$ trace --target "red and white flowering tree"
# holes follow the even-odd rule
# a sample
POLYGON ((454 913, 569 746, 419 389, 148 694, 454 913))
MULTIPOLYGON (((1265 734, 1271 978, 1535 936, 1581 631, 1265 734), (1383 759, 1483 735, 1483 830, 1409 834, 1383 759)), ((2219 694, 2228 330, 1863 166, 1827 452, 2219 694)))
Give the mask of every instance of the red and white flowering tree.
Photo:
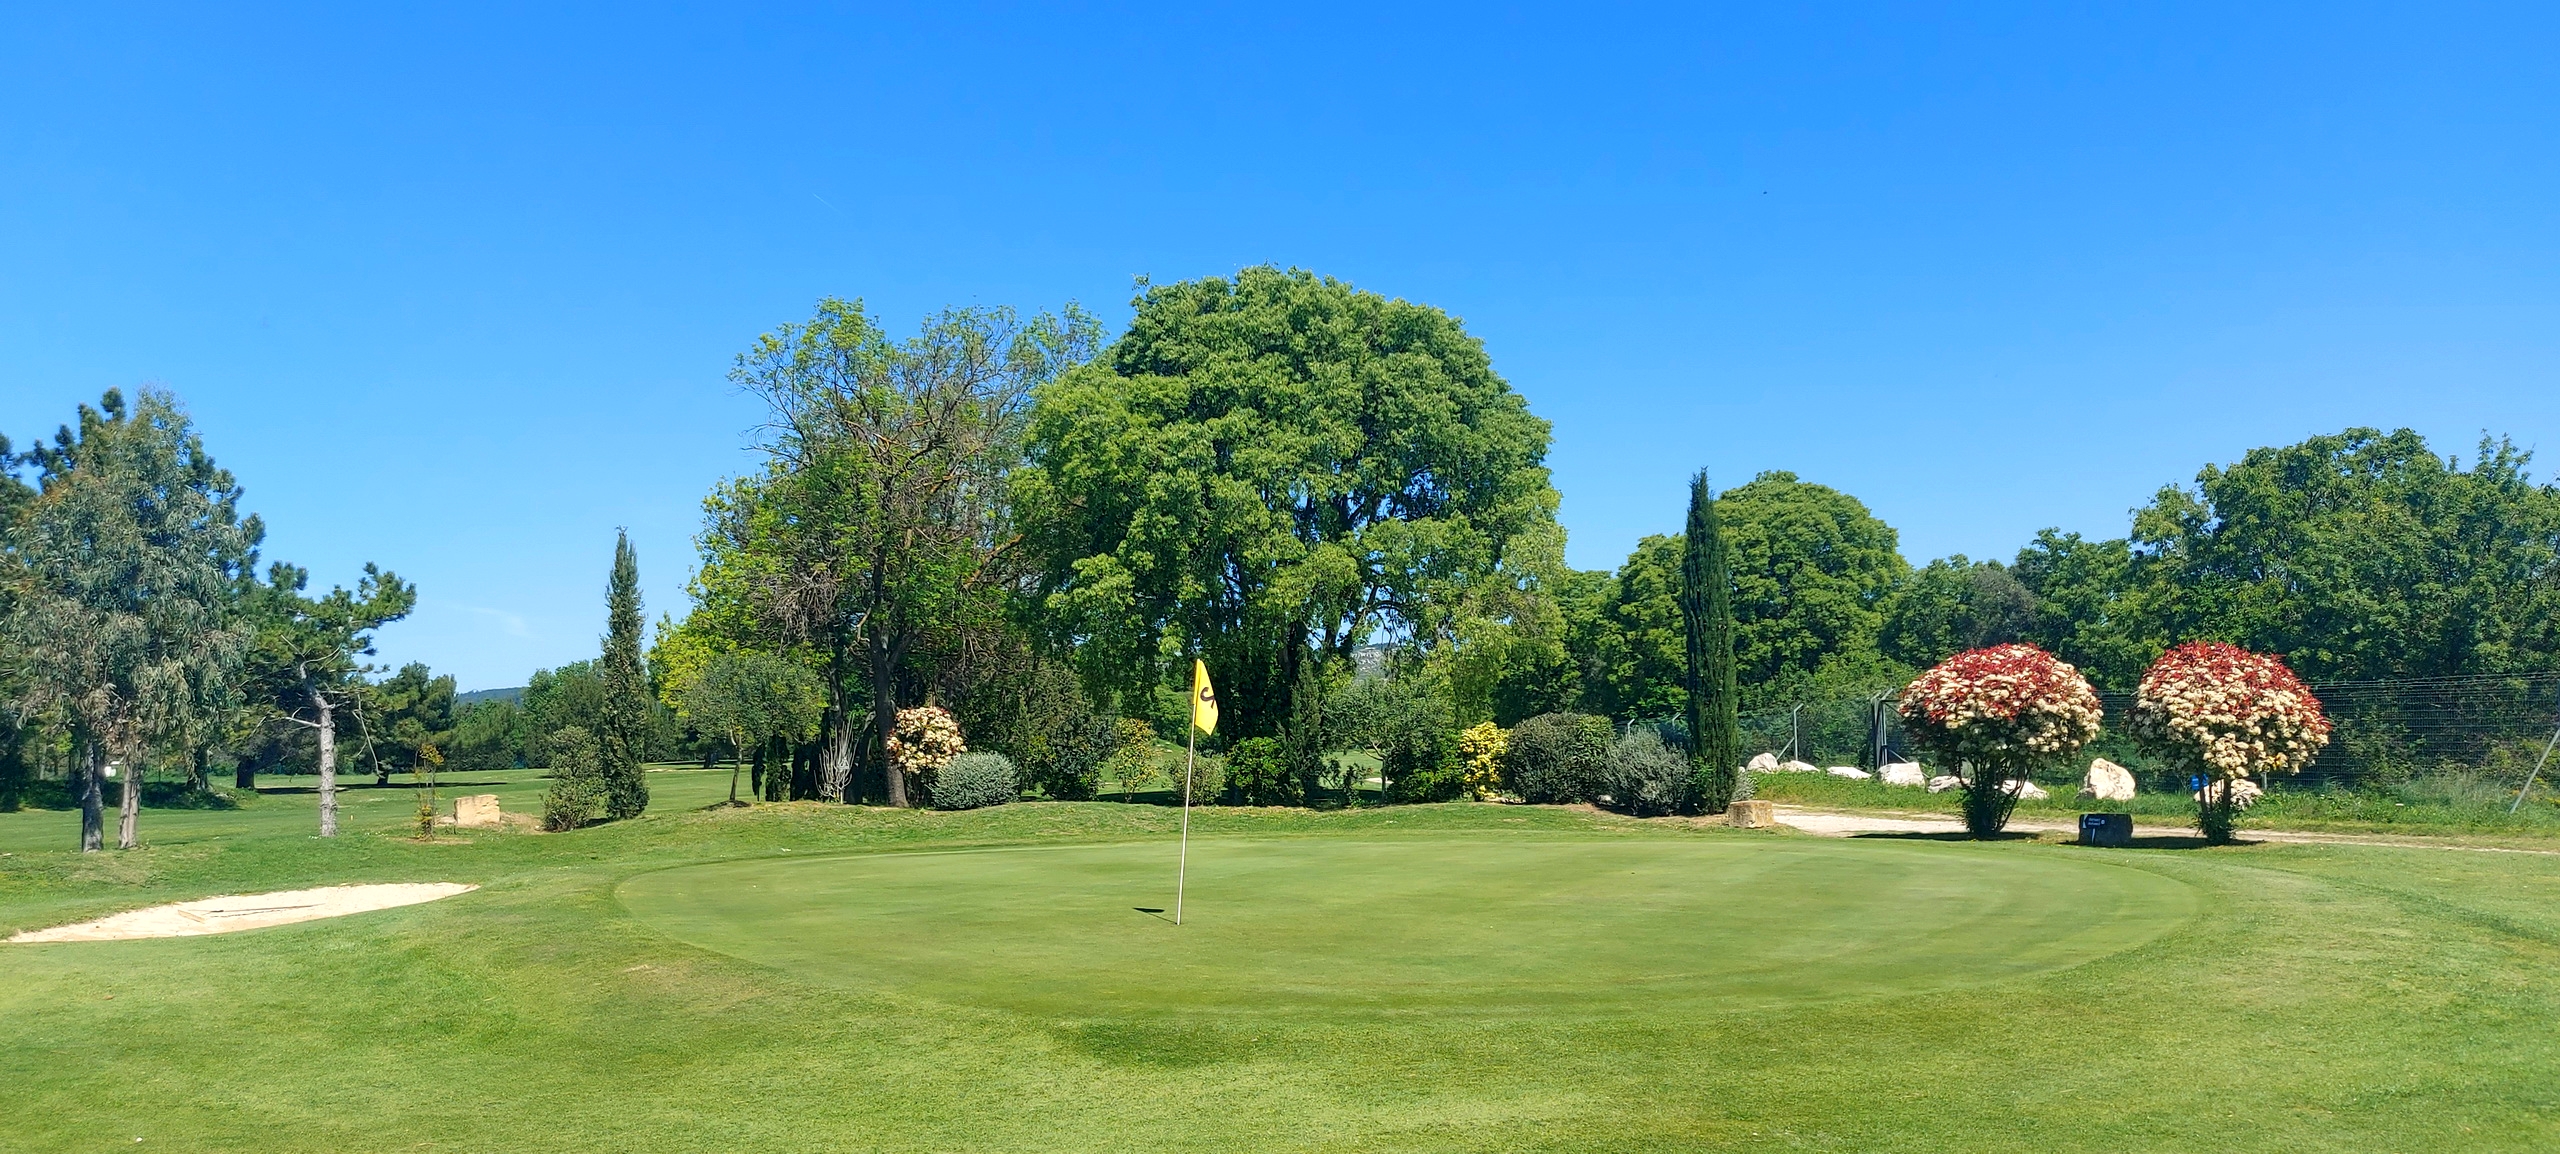
POLYGON ((895 732, 887 744, 887 755, 892 765, 908 775, 918 778, 938 771, 967 749, 958 724, 953 715, 938 706, 926 705, 897 711, 895 732))
POLYGON ((1917 745, 1957 764, 1964 784, 1964 812, 1968 830, 1977 837, 1994 835, 2005 826, 2029 769, 2076 753, 2098 734, 2102 713, 2095 691, 2075 667, 2030 644, 2008 644, 1960 653, 1920 676, 1904 690, 1897 705, 1908 733, 1917 745))
POLYGON ((2156 661, 2140 680, 2131 724, 2136 738, 2151 750, 2188 762, 2207 781, 2198 794, 2200 828, 2209 841, 2228 842, 2236 825, 2238 782, 2249 776, 2299 772, 2330 739, 2331 726, 2318 700, 2280 658, 2223 643, 2199 641, 2176 646, 2156 661))

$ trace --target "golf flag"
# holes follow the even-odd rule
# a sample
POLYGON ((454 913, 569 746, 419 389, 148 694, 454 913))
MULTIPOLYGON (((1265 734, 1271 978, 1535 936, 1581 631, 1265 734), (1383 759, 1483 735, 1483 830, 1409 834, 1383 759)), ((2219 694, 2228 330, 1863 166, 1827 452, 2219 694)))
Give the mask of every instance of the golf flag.
POLYGON ((1219 716, 1218 704, 1203 660, 1195 659, 1195 673, 1192 691, 1192 725, 1202 733, 1214 734, 1219 716))

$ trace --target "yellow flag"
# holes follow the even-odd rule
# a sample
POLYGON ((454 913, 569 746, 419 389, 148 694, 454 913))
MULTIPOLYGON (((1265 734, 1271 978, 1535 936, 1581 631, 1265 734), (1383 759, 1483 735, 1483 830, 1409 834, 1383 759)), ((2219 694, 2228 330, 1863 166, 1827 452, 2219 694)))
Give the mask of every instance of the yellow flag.
POLYGON ((1203 733, 1214 734, 1219 716, 1218 704, 1203 660, 1195 659, 1195 673, 1192 691, 1192 725, 1203 733))

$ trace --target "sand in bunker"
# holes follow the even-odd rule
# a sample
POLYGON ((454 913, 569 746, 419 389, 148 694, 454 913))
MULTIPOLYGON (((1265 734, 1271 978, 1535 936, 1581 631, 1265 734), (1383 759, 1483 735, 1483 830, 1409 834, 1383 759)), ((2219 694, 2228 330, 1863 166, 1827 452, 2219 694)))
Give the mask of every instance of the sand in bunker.
POLYGON ((13 943, 100 941, 216 934, 241 931, 427 902, 475 890, 477 885, 451 883, 350 885, 249 895, 222 896, 126 912, 98 920, 17 934, 8 940, 13 943))

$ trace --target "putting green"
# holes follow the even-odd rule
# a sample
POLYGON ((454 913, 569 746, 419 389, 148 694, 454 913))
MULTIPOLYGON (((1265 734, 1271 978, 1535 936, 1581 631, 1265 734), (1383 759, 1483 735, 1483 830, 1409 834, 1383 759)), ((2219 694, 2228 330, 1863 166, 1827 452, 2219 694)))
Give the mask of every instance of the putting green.
POLYGON ((2163 876, 2043 849, 1870 841, 1417 839, 1357 841, 1328 838, 1195 840, 1183 926, 1132 907, 1172 907, 1173 845, 1144 844, 732 861, 651 872, 624 882, 619 897, 632 914, 673 938, 825 983, 1045 1014, 1120 1014, 1192 1011, 1319 1012, 1658 1006, 1669 1000, 1759 1005, 1978 984, 2075 965, 2153 939, 2193 913, 2190 890, 2163 876))

